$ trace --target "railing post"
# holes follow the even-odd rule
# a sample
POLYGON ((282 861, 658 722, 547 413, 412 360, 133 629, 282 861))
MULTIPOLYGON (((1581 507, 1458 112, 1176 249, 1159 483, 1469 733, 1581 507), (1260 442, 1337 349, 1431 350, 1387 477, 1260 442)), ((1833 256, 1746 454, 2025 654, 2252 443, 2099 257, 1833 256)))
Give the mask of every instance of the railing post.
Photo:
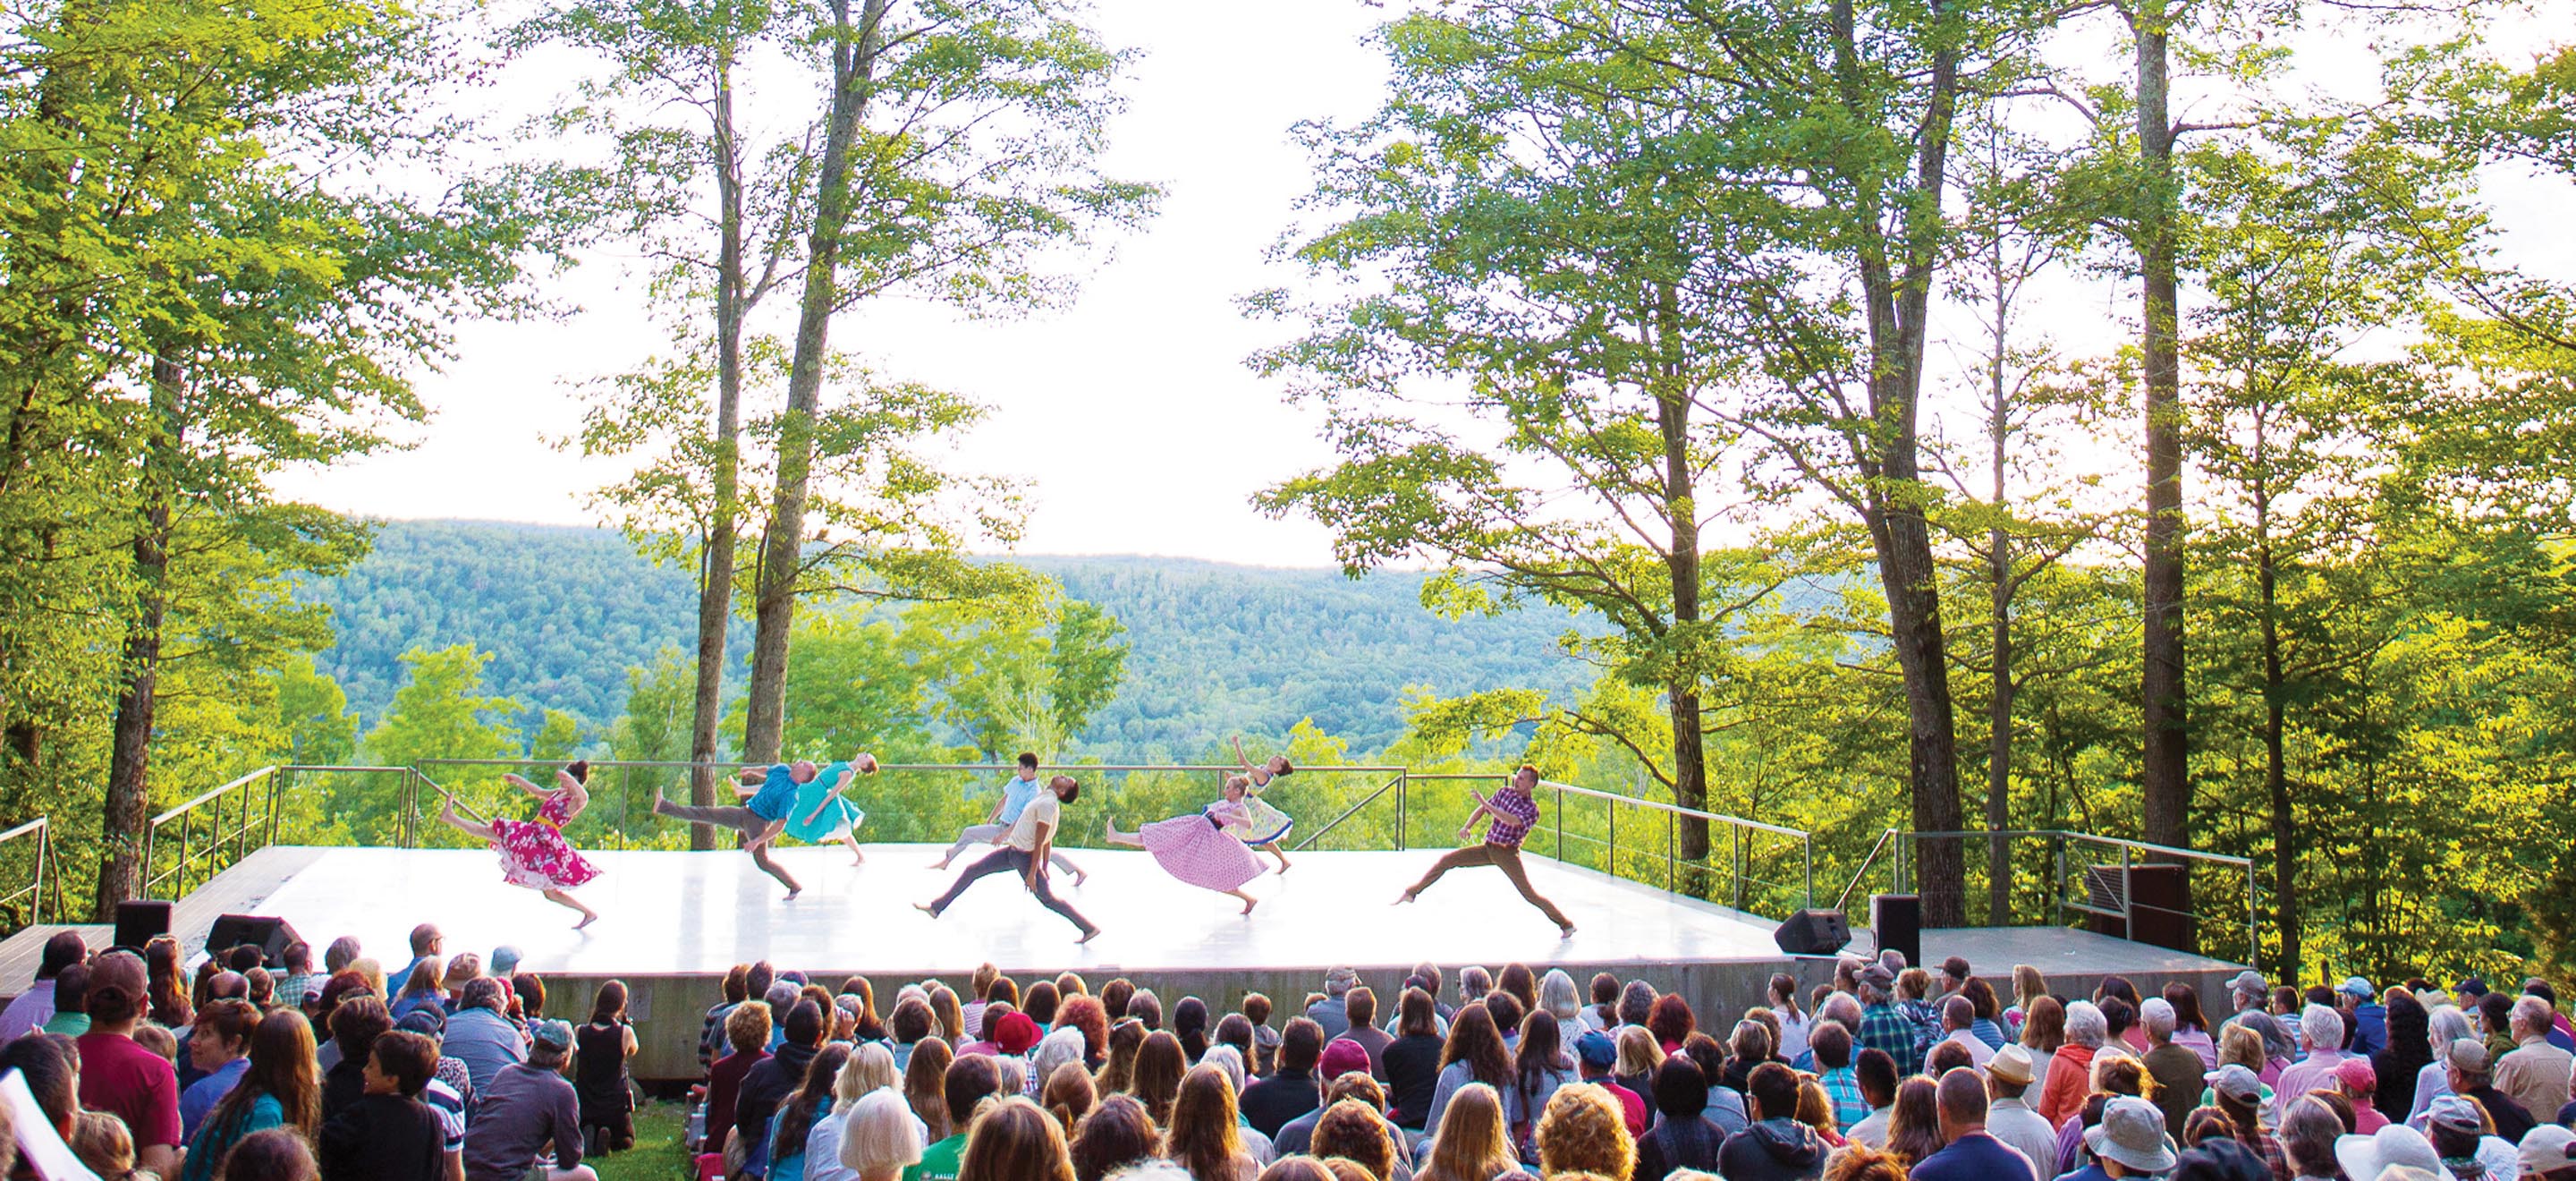
POLYGON ((1746 896, 1745 881, 1747 862, 1745 851, 1746 833, 1740 825, 1729 825, 1731 836, 1731 848, 1730 859, 1733 882, 1732 907, 1739 911, 1743 910, 1746 896))
POLYGON ((2125 843, 2121 848, 2121 905, 2123 924, 2123 938, 2135 941, 2134 922, 2134 891, 2131 878, 2132 862, 2132 850, 2125 843))
POLYGON ((1605 845, 1605 871, 1616 877, 1617 840, 1616 835, 1616 803, 1605 799, 1605 815, 1607 823, 1607 839, 1605 845))
POLYGON ((2067 907, 2066 891, 2068 867, 2064 834, 2053 829, 2050 836, 2051 854, 2054 865, 2050 888, 2050 911, 2046 925, 2062 925, 2065 921, 2064 913, 2067 907))
POLYGON ((2247 965, 2259 969, 2259 938, 2258 929, 2260 909, 2256 893, 2257 879, 2253 861, 2249 858, 2246 865, 2248 929, 2248 952, 2247 965))
POLYGON ((41 925, 46 866, 50 858, 50 823, 38 829, 37 856, 33 889, 30 902, 30 925, 41 925))
POLYGON ((1397 783, 1397 794, 1398 824, 1396 832, 1398 852, 1408 850, 1408 820, 1407 795, 1409 784, 1409 770, 1400 770, 1397 783))
POLYGON ((1667 885, 1668 893, 1677 892, 1676 835, 1677 831, 1677 813, 1667 812, 1667 848, 1666 853, 1668 866, 1667 885))
POLYGON ((1555 859, 1562 862, 1564 849, 1563 845, 1565 814, 1563 790, 1558 787, 1555 791, 1555 806, 1552 810, 1555 821, 1556 839, 1555 859))
POLYGON ((1801 836, 1803 861, 1802 909, 1812 909, 1814 905, 1813 874, 1814 868, 1812 834, 1801 836))

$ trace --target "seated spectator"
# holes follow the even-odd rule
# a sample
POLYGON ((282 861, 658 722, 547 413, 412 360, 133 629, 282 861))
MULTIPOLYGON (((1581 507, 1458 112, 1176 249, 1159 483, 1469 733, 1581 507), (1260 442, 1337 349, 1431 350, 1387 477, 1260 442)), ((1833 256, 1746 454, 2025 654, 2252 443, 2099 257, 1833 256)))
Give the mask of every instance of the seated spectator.
POLYGON ((2516 1143, 2537 1124, 2533 1114, 2492 1085, 2490 1065, 2485 1045, 2472 1039, 2462 1039, 2454 1043, 2448 1056, 2448 1082, 2453 1095, 2476 1100, 2494 1125, 2495 1134, 2516 1143))
POLYGON ((2122 1096, 2111 1098, 2104 1106, 2101 1121, 2085 1133, 2085 1143, 2106 1176, 2113 1179, 2137 1176, 2160 1176, 2173 1168, 2177 1158, 2171 1141, 2165 1133, 2163 1114, 2153 1103, 2141 1098, 2122 1096))
POLYGON ((2576 1056, 2549 1041, 2557 1013, 2548 1001, 2528 994, 2513 1003, 2509 1026, 2517 1047, 2496 1060, 2493 1066, 2493 1085, 2533 1116, 2552 1116, 2570 1102, 2570 1069, 2576 1066, 2576 1056))
POLYGON ((2291 1100, 2281 1121, 2279 1135, 2284 1153, 2298 1181, 2328 1181, 2341 1176, 2334 1148, 2344 1132, 2342 1122, 2327 1105, 2314 1099, 2299 1098, 2291 1100))
MULTIPOLYGON (((470 1112, 471 1082, 463 1063, 442 1053, 437 1057, 432 1077, 417 1098, 439 1116, 445 1139, 445 1151, 452 1160, 454 1172, 461 1174, 463 1139, 470 1112)), ((436 1008, 417 1008, 395 1023, 395 1030, 417 1034, 428 1039, 435 1049, 441 1042, 444 1030, 444 1017, 436 1008)))
POLYGON ((1598 1030, 1584 1032, 1576 1040, 1574 1057, 1579 1081, 1600 1085, 1621 1104, 1624 1118, 1632 1136, 1643 1135, 1649 1122, 1648 1109, 1643 1097, 1612 1080, 1611 1072, 1617 1063, 1614 1038, 1598 1030))
POLYGON ((783 1035, 770 1058, 751 1067, 744 1076, 736 1101, 733 1136, 740 1139, 746 1157, 766 1149, 769 1124, 780 1104, 802 1084, 811 1064, 824 1043, 827 1030, 821 1007, 808 998, 795 1001, 781 1025, 783 1035))
POLYGON ((481 1094, 505 1067, 525 1061, 527 1054, 521 1031, 506 1014, 510 999, 509 986, 499 979, 484 976, 467 984, 459 1010, 446 1020, 441 1052, 464 1062, 474 1091, 481 1094))
POLYGON ((488 1086, 479 1089, 476 1111, 466 1149, 465 1174, 469 1181, 516 1181, 529 1176, 531 1160, 548 1160, 545 1181, 596 1181, 596 1174, 581 1163, 583 1149, 576 1092, 562 1073, 572 1052, 573 1030, 562 1021, 535 1022, 528 1060, 503 1067, 488 1086))
MULTIPOLYGON (((1377 1027, 1377 999, 1372 989, 1355 985, 1344 997, 1344 1010, 1348 1020, 1347 1030, 1338 1038, 1346 1038, 1360 1046, 1369 1055, 1370 1073, 1382 1082, 1387 1079, 1383 1053, 1396 1040, 1395 1035, 1377 1027)), ((1328 1035, 1328 1043, 1336 1038, 1328 1035)))
POLYGON ((2210 1069, 2196 1052, 2173 1041, 2179 1018, 2173 1006, 2161 996, 2148 999, 2143 1006, 2143 1023, 2149 1047, 2141 1060, 2154 1083, 2154 1100, 2167 1117, 2168 1134, 2179 1139, 2190 1112, 2198 1107, 2204 1076, 2210 1069))
POLYGON ((244 1000, 215 999, 199 1010, 186 1045, 200 1078, 181 1092, 180 1111, 184 1136, 191 1142, 206 1116, 248 1070, 251 1037, 260 1021, 259 1012, 244 1000))
POLYGON ((2026 1174, 2037 1177, 2037 1166, 2027 1155, 1990 1134, 1987 1129, 1988 1100, 1986 1085, 1973 1067, 1955 1069, 1939 1077, 1935 1097, 1939 1135, 1944 1145, 1910 1167, 1910 1181, 2002 1181, 2026 1174))
POLYGON ((764 1137, 767 1148, 764 1181, 805 1181, 811 1175, 810 1142, 817 1127, 829 1121, 837 1083, 852 1057, 853 1047, 848 1042, 828 1041, 813 1057, 797 1088, 779 1103, 764 1137))
POLYGON ((2517 1153, 2519 1177, 2526 1181, 2576 1181, 2576 1145, 2576 1132, 2562 1126, 2550 1125, 2535 1129, 2520 1142, 2517 1153))
POLYGON ((1098 1104, 1078 1122, 1069 1149, 1077 1181, 1097 1181, 1130 1164, 1153 1159, 1160 1146, 1160 1135, 1140 1105, 1130 1096, 1114 1094, 1102 1097, 1098 1104))
MULTIPOLYGON (((1794 1072, 1776 1063, 1765 1063, 1751 1072, 1749 1096, 1756 1119, 1746 1130, 1729 1137, 1721 1148, 1719 1172, 1730 1181, 1793 1181, 1821 1176, 1828 1149, 1810 1128, 1794 1119, 1800 1086, 1794 1072)), ((1864 1051, 1864 1064, 1887 1056, 1864 1051)))
POLYGON ((1872 1048, 1860 1051, 1855 1077, 1871 1113, 1845 1131, 1847 1141, 1883 1151, 1887 1148, 1893 1111, 1897 1098, 1899 1076, 1893 1061, 1884 1053, 1872 1048))
MULTIPOLYGON (((1197 1181, 1252 1181, 1260 1167, 1245 1145, 1239 1130, 1234 1092, 1226 1074, 1215 1066, 1203 1065, 1191 1070, 1173 1107, 1172 1118, 1166 1131, 1163 1156, 1186 1167, 1197 1181)), ((1292 1020, 1282 1051, 1296 1042, 1298 1026, 1313 1026, 1302 1018, 1292 1020)))
POLYGON ((1560 1088, 1577 1082, 1574 1064, 1562 1048, 1559 1029, 1553 1017, 1541 1011, 1525 1017, 1522 1037, 1514 1052, 1513 1076, 1504 1094, 1506 1120, 1516 1128, 1534 1128, 1550 1097, 1560 1088))
POLYGON ((1615 1102, 1599 1088, 1577 1083, 1556 1090, 1539 1116, 1533 1138, 1541 1170, 1549 1177, 1586 1174, 1613 1177, 1629 1176, 1636 1166, 1635 1144, 1624 1129, 1624 1120, 1615 1102))
POLYGON ((2437 1101, 2429 1112, 2425 1133, 2450 1176, 2457 1181, 2496 1181, 2519 1174, 2515 1143, 2486 1133, 2486 1118, 2472 1102, 2453 1096, 2437 1101))
POLYGON ((443 1181, 450 1176, 444 1149, 444 1134, 436 1114, 416 1099, 432 1075, 437 1052, 424 1037, 391 1031, 374 1038, 360 1064, 364 1092, 323 1124, 318 1137, 318 1156, 322 1181, 443 1181))
POLYGON ((92 1027, 75 1041, 79 1056, 79 1101, 84 1108, 104 1112, 124 1121, 133 1136, 139 1166, 166 1177, 177 1173, 183 1136, 176 1072, 172 1061, 138 1045, 134 1038, 149 1002, 145 962, 129 953, 112 951, 93 960, 87 984, 87 1008, 92 1027))
POLYGON ((1814 1131, 1830 1150, 1844 1148, 1849 1142, 1841 1136, 1832 1113, 1832 1105, 1819 1082, 1809 1076, 1801 1076, 1796 1120, 1814 1131))
POLYGON ((1896 1100, 1890 1112, 1887 1151, 1912 1169, 1943 1147, 1936 1097, 1937 1086, 1931 1079, 1916 1074, 1899 1083, 1896 1100))
POLYGON ((84 1111, 77 1117, 74 1134, 67 1143, 79 1161, 102 1181, 134 1181, 137 1175, 135 1150, 131 1136, 125 1124, 116 1117, 102 1113, 84 1111))
POLYGON ((407 978, 400 983, 399 990, 388 1007, 396 1019, 418 1007, 428 1006, 446 1009, 448 999, 441 962, 435 957, 419 961, 407 978))
POLYGON ((273 1128, 252 1134, 223 1156, 219 1181, 318 1181, 321 1174, 306 1137, 286 1128, 273 1128))
POLYGON ((765 1001, 747 1001, 734 1008, 725 1019, 725 1034, 733 1052, 717 1060, 710 1071, 705 1110, 705 1152, 721 1154, 735 1125, 741 1084, 751 1070, 769 1057, 765 1049, 771 1033, 772 1017, 765 1001))
POLYGON ((1436 1010, 1432 996, 1423 988, 1409 987, 1400 996, 1396 1035, 1374 1059, 1384 1067, 1382 1076, 1389 1089, 1394 1122, 1401 1128, 1421 1131, 1427 1122, 1432 1095, 1440 1080, 1445 1043, 1435 1027, 1436 1010))
MULTIPOLYGON (((1009 1096, 976 1116, 956 1174, 963 1181, 1076 1181, 1066 1142, 1056 1121, 1023 1097, 1009 1096)), ((960 1062, 977 1060, 968 1056, 960 1062)))
POLYGON ((1313 1129, 1327 1108, 1341 1099, 1361 1098, 1375 1110, 1384 1110, 1385 1092, 1368 1072, 1365 1052, 1348 1038, 1336 1040, 1327 1046, 1318 1068, 1317 1077, 1324 1081, 1319 1106, 1288 1121, 1271 1139, 1275 1155, 1304 1154, 1313 1129))
POLYGON ((945 1072, 942 1094, 945 1114, 953 1133, 926 1147, 918 1164, 906 1171, 907 1181, 956 1181, 978 1105, 1001 1091, 1001 1074, 993 1059, 985 1055, 955 1057, 945 1072))
POLYGON ((91 1024, 87 1011, 87 996, 91 973, 90 964, 82 963, 68 966, 57 976, 54 1013, 38 1028, 42 1032, 76 1039, 88 1032, 91 1024))
POLYGON ((1636 1143, 1636 1169, 1638 1176, 1661 1177, 1680 1167, 1716 1172, 1727 1132, 1706 1116, 1708 1084, 1702 1070, 1688 1057, 1673 1057, 1658 1068, 1653 1089, 1659 1121, 1636 1143))
POLYGON ((1322 1029, 1315 1023, 1302 1017, 1289 1021, 1280 1046, 1277 1069, 1272 1075, 1248 1086, 1241 1096, 1240 1107, 1247 1123, 1267 1137, 1273 1137, 1288 1120, 1320 1106, 1320 1089, 1314 1073, 1322 1048, 1322 1029))
MULTIPOLYGON (((1489 1181, 1519 1165, 1497 1090, 1478 1081, 1461 1087, 1444 1107, 1430 1143, 1429 1154, 1415 1173, 1416 1181, 1489 1181)), ((1480 1011, 1480 1006, 1470 1005, 1460 1010, 1462 1022, 1467 1013, 1480 1011)))
POLYGON ((859 1097, 852 1105, 840 1134, 837 1159, 861 1181, 898 1181, 908 1168, 921 1162, 924 1149, 919 1125, 899 1093, 882 1088, 859 1097))
POLYGON ((31 986, 0 1010, 0 1042, 11 1040, 42 1027, 55 1015, 57 982, 64 970, 84 962, 88 949, 79 934, 65 929, 47 938, 31 986))
POLYGON ((225 1155, 264 1131, 283 1127, 306 1139, 317 1133, 321 1122, 320 1082, 315 1066, 315 1047, 309 1023, 298 1013, 281 1010, 259 1019, 250 1036, 246 1065, 234 1082, 201 1118, 190 1140, 181 1181, 212 1181, 225 1155))
POLYGON ((1874 1109, 1861 1090, 1852 1056, 1854 1042, 1848 1029, 1838 1021, 1819 1018, 1809 1030, 1809 1048, 1819 1079, 1829 1098, 1840 1132, 1846 1135, 1874 1109))

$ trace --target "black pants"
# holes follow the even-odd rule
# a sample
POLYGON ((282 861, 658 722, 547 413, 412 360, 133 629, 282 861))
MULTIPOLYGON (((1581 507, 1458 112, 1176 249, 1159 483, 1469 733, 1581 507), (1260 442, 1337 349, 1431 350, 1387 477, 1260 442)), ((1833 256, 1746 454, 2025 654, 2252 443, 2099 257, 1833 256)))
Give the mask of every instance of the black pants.
MULTIPOLYGON (((1026 880, 1033 858, 1031 853, 1005 845, 970 865, 945 893, 930 905, 934 916, 945 911, 966 888, 980 878, 1006 872, 1014 873, 1026 880)), ((1032 891, 1042 905, 1070 921, 1087 934, 1097 929, 1068 904, 1053 893, 1049 878, 1042 875, 1036 879, 1032 891)))

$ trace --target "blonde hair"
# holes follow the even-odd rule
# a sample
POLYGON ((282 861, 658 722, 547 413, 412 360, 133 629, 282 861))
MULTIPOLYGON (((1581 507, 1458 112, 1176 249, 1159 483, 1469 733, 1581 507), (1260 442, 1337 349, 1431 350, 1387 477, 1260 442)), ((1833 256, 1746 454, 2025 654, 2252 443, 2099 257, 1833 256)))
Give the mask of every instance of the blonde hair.
POLYGON ((834 1093, 836 1112, 848 1112, 859 1098, 880 1089, 901 1090, 902 1077, 894 1065, 891 1053, 879 1042, 862 1043, 851 1055, 835 1078, 834 1093))
POLYGON ((1627 1177, 1635 1167, 1635 1143, 1626 1133, 1623 1107, 1597 1084, 1578 1083, 1560 1087, 1549 1099, 1537 1123, 1535 1137, 1544 1175, 1552 1177, 1571 1172, 1592 1172, 1611 1177, 1627 1177))
POLYGON ((1416 1174, 1418 1181, 1484 1181, 1507 1169, 1517 1167, 1518 1159, 1510 1140, 1500 1096, 1494 1088, 1482 1083, 1468 1083, 1454 1092, 1435 1133, 1431 1158, 1416 1174))
POLYGON ((1641 1026, 1630 1025, 1620 1028, 1616 1041, 1617 1054, 1614 1071, 1621 1076, 1631 1076, 1651 1072, 1663 1062, 1665 1055, 1652 1032, 1641 1026))
POLYGON ((861 1096, 846 1115, 839 1156, 841 1165, 864 1173, 918 1164, 924 1151, 919 1123, 902 1093, 891 1089, 876 1089, 861 1096))

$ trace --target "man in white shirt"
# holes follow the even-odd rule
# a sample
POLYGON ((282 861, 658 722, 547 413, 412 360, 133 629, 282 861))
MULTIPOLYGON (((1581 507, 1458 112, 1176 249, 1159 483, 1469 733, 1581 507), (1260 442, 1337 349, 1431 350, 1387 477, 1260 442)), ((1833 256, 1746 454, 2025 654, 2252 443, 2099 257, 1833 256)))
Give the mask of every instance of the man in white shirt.
POLYGON ((1944 1043, 1959 1044, 1968 1054, 1972 1065, 1983 1071, 1996 1053, 1971 1031, 1975 1015, 1974 1004, 1965 997, 1955 994, 1944 999, 1941 1006, 1944 1035, 1925 1056, 1925 1069, 1928 1073, 1931 1056, 1944 1043))
MULTIPOLYGON (((1039 758, 1034 752, 1023 752, 1017 757, 1017 772, 1003 781, 1000 793, 986 823, 965 827, 942 857, 931 868, 944 870, 973 843, 995 843, 1014 825, 1027 805, 1041 793, 1038 777, 1039 758)), ((1050 853, 1052 868, 1074 874, 1074 884, 1079 887, 1087 878, 1088 874, 1060 853, 1050 853)))
POLYGON ((1041 904, 1077 925, 1083 934, 1077 943, 1086 943, 1099 934, 1099 929, 1053 893, 1049 885, 1048 867, 1053 838, 1059 827, 1061 806, 1079 798, 1079 783, 1070 776, 1057 775, 1049 783, 1050 792, 1040 793, 1025 807, 1009 830, 995 841, 995 850, 973 864, 935 902, 914 905, 936 919, 973 881, 1001 872, 1016 872, 1041 904))
POLYGON ((1987 1134, 2020 1151, 2033 1162, 2036 1181, 2048 1181, 2041 1171, 2053 1174, 2058 1152, 2058 1133, 2028 1105, 2023 1096, 2035 1078, 2031 1053, 2019 1044, 2009 1044, 1995 1053, 1985 1069, 1986 1088, 1990 1099, 1986 1125, 1987 1134))

